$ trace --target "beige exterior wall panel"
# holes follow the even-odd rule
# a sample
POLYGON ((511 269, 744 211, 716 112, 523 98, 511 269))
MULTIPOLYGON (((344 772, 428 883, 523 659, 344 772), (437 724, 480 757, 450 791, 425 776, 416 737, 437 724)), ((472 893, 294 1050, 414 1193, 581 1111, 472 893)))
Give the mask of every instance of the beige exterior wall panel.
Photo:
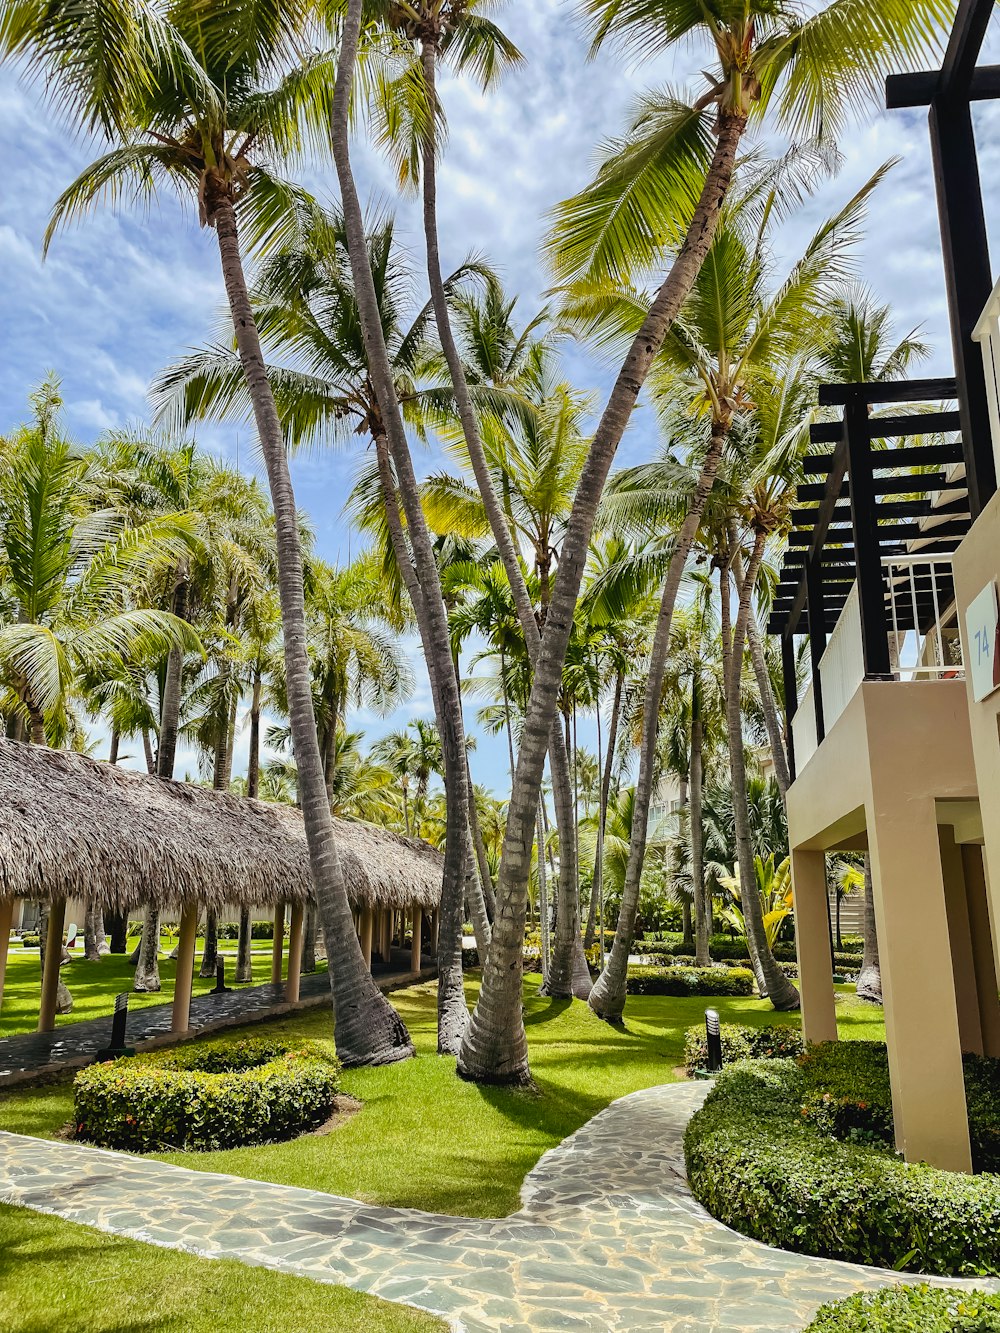
MULTIPOLYGON (((982 817, 994 958, 1000 972, 1000 952, 997 948, 1000 931, 1000 690, 978 703, 974 702, 971 676, 965 683, 982 817)), ((965 609, 991 581, 1000 580, 1000 496, 1000 492, 992 497, 955 554, 953 563, 959 624, 965 661, 970 661, 970 645, 966 642, 965 609)))

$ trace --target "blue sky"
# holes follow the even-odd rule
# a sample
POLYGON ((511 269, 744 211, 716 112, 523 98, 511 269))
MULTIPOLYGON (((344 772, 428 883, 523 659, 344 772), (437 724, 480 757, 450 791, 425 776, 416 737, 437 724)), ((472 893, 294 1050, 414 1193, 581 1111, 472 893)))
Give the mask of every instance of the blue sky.
MULTIPOLYGON (((110 427, 147 420, 146 387, 159 368, 212 334, 222 296, 214 238, 170 196, 147 216, 103 210, 57 237, 43 264, 41 241, 51 204, 95 152, 94 144, 73 140, 11 70, 0 71, 0 121, 4 126, 0 183, 0 308, 4 313, 0 384, 0 434, 24 418, 27 393, 51 369, 62 379, 68 431, 83 443, 110 427)), ((562 0, 521 0, 503 14, 504 25, 528 60, 490 97, 454 80, 443 85, 451 136, 440 180, 442 247, 446 267, 477 250, 499 266, 510 291, 520 293, 525 317, 535 312, 547 285, 539 251, 549 209, 588 180, 598 142, 620 131, 628 106, 640 90, 666 82, 695 80, 706 58, 693 50, 670 61, 635 68, 609 52, 591 63, 571 6, 562 0)), ((875 107, 870 120, 845 136, 843 169, 787 224, 781 245, 789 259, 815 224, 840 204, 888 157, 902 159, 873 202, 858 269, 882 299, 891 303, 900 333, 919 325, 935 350, 928 371, 949 373, 951 364, 925 112, 879 112, 875 107)), ((348 451, 313 454, 294 463, 297 498, 315 526, 320 554, 335 561, 357 547, 340 514, 357 456, 348 451)), ((391 171, 360 146, 355 163, 365 194, 392 206, 419 270, 422 252, 415 204, 394 198, 391 171)), ((998 214, 1000 184, 997 112, 981 105, 976 112, 988 216, 998 214)), ((251 471, 257 466, 249 429, 215 425, 198 432, 202 443, 251 471)), ((413 698, 390 719, 356 718, 373 735, 431 710, 419 649, 411 643, 418 685, 413 698)), ((567 349, 566 377, 603 398, 609 370, 583 349, 567 349)), ((501 788, 505 777, 504 747, 481 738, 474 762, 476 779, 501 788)), ((639 413, 620 450, 619 462, 639 461, 656 446, 649 411, 639 413)), ((310 187, 330 195, 335 188, 333 170, 315 163, 305 174, 310 187)), ((433 452, 418 454, 418 467, 427 471, 441 461, 433 452)))

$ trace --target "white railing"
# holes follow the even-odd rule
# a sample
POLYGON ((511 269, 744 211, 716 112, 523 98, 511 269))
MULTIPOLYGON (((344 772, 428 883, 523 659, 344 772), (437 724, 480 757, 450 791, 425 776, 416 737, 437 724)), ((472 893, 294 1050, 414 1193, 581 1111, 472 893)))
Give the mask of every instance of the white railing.
MULTIPOLYGON (((886 595, 886 616, 891 669, 896 680, 946 679, 964 676, 961 643, 956 621, 950 554, 919 554, 883 557, 886 595)), ((852 586, 820 661, 819 671, 822 691, 824 731, 828 733, 866 678, 857 583, 852 586)), ((791 727, 796 769, 799 774, 818 748, 813 687, 811 682, 796 710, 791 727)))
POLYGON ((983 357, 994 455, 1000 473, 1000 282, 998 282, 989 298, 972 335, 974 340, 980 343, 983 357))
POLYGON ((796 772, 800 774, 808 761, 817 750, 817 737, 814 696, 811 682, 796 708, 791 727, 796 772))
POLYGON ((820 670, 825 730, 829 730, 845 709, 865 678, 860 609, 856 582, 852 587, 820 661, 820 670))
POLYGON ((883 557, 887 591, 890 658, 894 674, 899 680, 908 680, 958 677, 964 675, 961 642, 955 619, 952 586, 952 558, 951 554, 933 555, 919 554, 883 557))

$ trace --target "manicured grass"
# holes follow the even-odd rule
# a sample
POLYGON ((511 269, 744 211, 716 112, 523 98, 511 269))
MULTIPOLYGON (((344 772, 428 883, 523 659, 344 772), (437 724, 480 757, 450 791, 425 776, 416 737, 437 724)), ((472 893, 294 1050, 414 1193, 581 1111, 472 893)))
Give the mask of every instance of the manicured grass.
MULTIPOLYGON (((81 951, 61 969, 61 977, 73 996, 74 1006, 70 1014, 57 1017, 57 1026, 112 1015, 114 995, 132 988, 134 969, 126 955, 108 955, 97 962, 86 962, 81 951)), ((0 1038, 34 1030, 37 1026, 40 995, 39 951, 11 945, 0 1014, 0 1038)), ((171 1003, 177 963, 160 955, 159 968, 162 990, 156 994, 131 993, 129 1004, 132 1010, 150 1005, 171 1003)), ((271 943, 265 941, 266 948, 252 954, 254 982, 260 984, 271 981, 271 943)), ((226 957, 227 984, 232 985, 235 968, 236 941, 225 941, 219 952, 226 957)), ((216 979, 197 977, 201 951, 199 945, 193 989, 196 995, 213 989, 216 979)), ((317 966, 326 971, 325 961, 317 966)))
POLYGON ((226 1260, 212 1261, 104 1234, 80 1225, 6 1206, 0 1206, 0 1329, 7 1333, 196 1333, 288 1333, 307 1329, 314 1333, 429 1333, 446 1325, 429 1315, 353 1291, 226 1260))
MULTIPOLYGON (((582 1002, 552 1001, 537 996, 539 977, 525 978, 525 1010, 536 1093, 477 1087, 455 1078, 454 1062, 435 1055, 435 990, 431 984, 396 993, 392 998, 410 1029, 420 1058, 384 1069, 348 1071, 343 1078, 344 1091, 363 1101, 363 1108, 328 1136, 306 1136, 289 1143, 203 1154, 165 1154, 162 1159, 187 1166, 310 1188, 381 1203, 470 1216, 500 1216, 517 1209, 522 1179, 544 1151, 558 1143, 611 1101, 634 1090, 674 1080, 683 1061, 684 1029, 704 1020, 704 998, 630 997, 623 1031, 601 1023, 582 1002)), ((40 1089, 11 1090, 0 1106, 0 1129, 51 1137, 72 1117, 72 1093, 69 1081, 40 1089)), ((857 1002, 852 987, 839 987, 838 1015, 842 1037, 885 1039, 881 1010, 857 1002)), ((727 1022, 761 1025, 776 1022, 798 1024, 798 1015, 777 1015, 765 1001, 739 998, 709 1001, 727 1022)), ((330 1014, 324 1007, 276 1022, 273 1027, 304 1037, 330 1034, 330 1014)), ((470 978, 469 995, 472 1000, 476 983, 470 978)))

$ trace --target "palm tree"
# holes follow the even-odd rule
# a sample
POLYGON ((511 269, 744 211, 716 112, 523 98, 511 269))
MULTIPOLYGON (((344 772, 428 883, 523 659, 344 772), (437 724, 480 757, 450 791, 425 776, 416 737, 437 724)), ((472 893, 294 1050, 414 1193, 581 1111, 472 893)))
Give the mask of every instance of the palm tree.
POLYGON ((241 229, 253 238, 281 228, 290 192, 269 167, 317 136, 327 123, 333 58, 325 51, 302 54, 304 33, 313 13, 308 0, 268 0, 249 9, 214 0, 198 5, 155 6, 136 0, 84 0, 67 21, 64 9, 41 0, 7 0, 0 19, 0 55, 18 54, 46 81, 47 94, 86 130, 101 130, 112 146, 66 190, 56 205, 48 235, 105 196, 149 199, 166 183, 197 202, 201 223, 214 229, 241 362, 249 386, 275 514, 278 575, 291 720, 315 892, 330 949, 337 1046, 345 1064, 393 1062, 414 1053, 405 1027, 370 978, 354 928, 333 833, 312 708, 298 522, 279 418, 268 379, 243 268, 241 229), (114 40, 106 40, 112 16, 114 40))
MULTIPOLYGON (((778 196, 770 175, 752 177, 720 214, 712 245, 693 285, 690 298, 665 338, 652 383, 663 400, 676 402, 681 394, 709 418, 709 436, 694 489, 709 485, 698 511, 703 515, 737 416, 753 406, 755 385, 767 381, 783 383, 791 359, 808 352, 835 284, 844 278, 846 260, 858 237, 857 227, 867 197, 883 175, 881 170, 835 215, 821 225, 785 279, 775 285, 768 245, 778 196)), ((591 1005, 600 1016, 617 1022, 625 1002, 628 953, 643 864, 663 689, 675 602, 690 544, 675 538, 664 582, 646 686, 632 857, 612 957, 591 995, 591 1005)), ((616 284, 592 285, 569 296, 570 315, 606 339, 630 337, 649 305, 649 298, 616 284)), ((762 540, 742 589, 734 633, 733 659, 741 673, 750 602, 763 549, 762 540)), ((779 1006, 797 1007, 798 994, 775 964, 767 962, 765 946, 763 964, 771 1000, 779 1006)), ((731 693, 731 728, 740 720, 740 691, 731 693)), ((764 946, 754 915, 751 904, 751 942, 764 946)), ((683 524, 691 522, 692 504, 682 502, 683 524)), ((732 762, 741 765, 742 740, 732 762)), ((801 417, 794 424, 801 433, 801 417)))
MULTIPOLYGON (((530 552, 539 605, 535 606, 518 556, 517 584, 512 584, 507 560, 502 563, 529 659, 533 664, 547 615, 558 552, 586 448, 582 424, 588 401, 556 378, 548 345, 542 340, 531 346, 514 380, 489 380, 490 388, 511 390, 517 396, 501 400, 481 416, 477 438, 483 456, 491 494, 499 495, 506 537, 530 552), (520 605, 522 590, 532 612, 527 632, 520 605)), ((556 718, 550 738, 550 758, 561 848, 556 949, 546 991, 555 997, 587 996, 591 984, 579 930, 578 873, 575 848, 575 803, 566 737, 556 718)), ((474 484, 448 473, 431 476, 424 487, 426 513, 434 527, 472 537, 496 534, 479 473, 474 484)), ((460 460, 472 466, 467 434, 444 430, 460 460)), ((477 376, 477 384, 487 383, 487 369, 484 365, 477 376)), ((512 306, 497 312, 509 316, 512 306)))
POLYGON ((445 762, 449 822, 438 938, 438 1050, 457 1054, 469 1021, 461 974, 461 937, 466 866, 470 857, 468 808, 469 788, 461 697, 452 655, 447 620, 433 544, 426 525, 381 320, 376 287, 367 258, 364 217, 351 165, 349 126, 365 0, 349 0, 341 32, 341 48, 331 121, 332 143, 343 204, 347 242, 368 363, 388 446, 379 460, 394 548, 416 613, 439 721, 445 762), (401 516, 395 502, 397 498, 406 522, 409 550, 404 546, 401 516))
MULTIPOLYGON (((602 487, 640 391, 670 327, 684 303, 710 247, 748 121, 773 107, 775 121, 790 130, 839 128, 845 108, 881 92, 882 78, 891 63, 917 63, 947 17, 947 0, 894 0, 887 6, 860 11, 854 0, 834 0, 806 18, 794 4, 751 3, 737 10, 645 0, 584 0, 583 11, 592 18, 597 45, 613 35, 648 52, 693 39, 707 40, 718 62, 706 92, 693 107, 672 105, 659 119, 657 168, 643 178, 658 177, 658 191, 648 189, 644 198, 667 206, 637 227, 635 201, 623 198, 623 175, 612 166, 594 188, 608 198, 605 213, 621 219, 623 230, 645 235, 647 269, 671 253, 670 269, 630 347, 590 446, 565 540, 548 623, 528 709, 498 891, 498 914, 517 926, 495 946, 460 1062, 460 1071, 473 1078, 522 1081, 529 1076, 514 969, 529 869, 526 856, 551 724, 557 708, 562 668, 602 487)), ((564 212, 554 245, 560 278, 569 279, 586 266, 580 250, 593 249, 601 218, 592 198, 580 198, 564 212)), ((693 492, 688 516, 678 532, 676 584, 695 536, 711 481, 711 474, 693 492)), ((617 166, 641 177, 638 156, 617 152, 617 166)), ((360 21, 361 0, 353 0, 360 21)), ((650 168, 648 150, 641 165, 650 168)))
POLYGON ((0 576, 11 611, 10 622, 0 629, 0 666, 7 691, 4 715, 26 729, 32 744, 60 743, 66 735, 73 701, 101 675, 126 677, 131 669, 177 647, 198 650, 198 638, 175 616, 138 605, 135 594, 142 582, 190 547, 192 527, 181 514, 166 515, 133 529, 126 528, 114 512, 93 507, 88 497, 90 461, 57 433, 50 386, 41 392, 50 400, 32 424, 5 441, 0 474, 0 576))
MULTIPOLYGON (((458 419, 489 528, 508 579, 530 659, 535 661, 542 636, 529 596, 513 524, 497 490, 461 351, 452 327, 450 306, 441 264, 438 228, 437 171, 440 126, 444 121, 437 85, 438 65, 443 59, 460 72, 470 72, 485 90, 522 58, 514 45, 481 11, 487 7, 483 0, 413 0, 404 5, 388 5, 388 22, 418 47, 425 105, 407 117, 390 114, 390 121, 415 130, 416 144, 405 141, 395 145, 406 180, 418 159, 422 183, 423 215, 429 284, 438 334, 454 393, 458 419)), ((561 862, 557 946, 546 988, 553 997, 587 996, 591 984, 580 940, 575 816, 567 745, 554 717, 549 743, 561 847, 561 862)), ((412 95, 413 80, 403 76, 397 86, 412 95)), ((495 301, 494 309, 498 314, 503 307, 495 301)))

